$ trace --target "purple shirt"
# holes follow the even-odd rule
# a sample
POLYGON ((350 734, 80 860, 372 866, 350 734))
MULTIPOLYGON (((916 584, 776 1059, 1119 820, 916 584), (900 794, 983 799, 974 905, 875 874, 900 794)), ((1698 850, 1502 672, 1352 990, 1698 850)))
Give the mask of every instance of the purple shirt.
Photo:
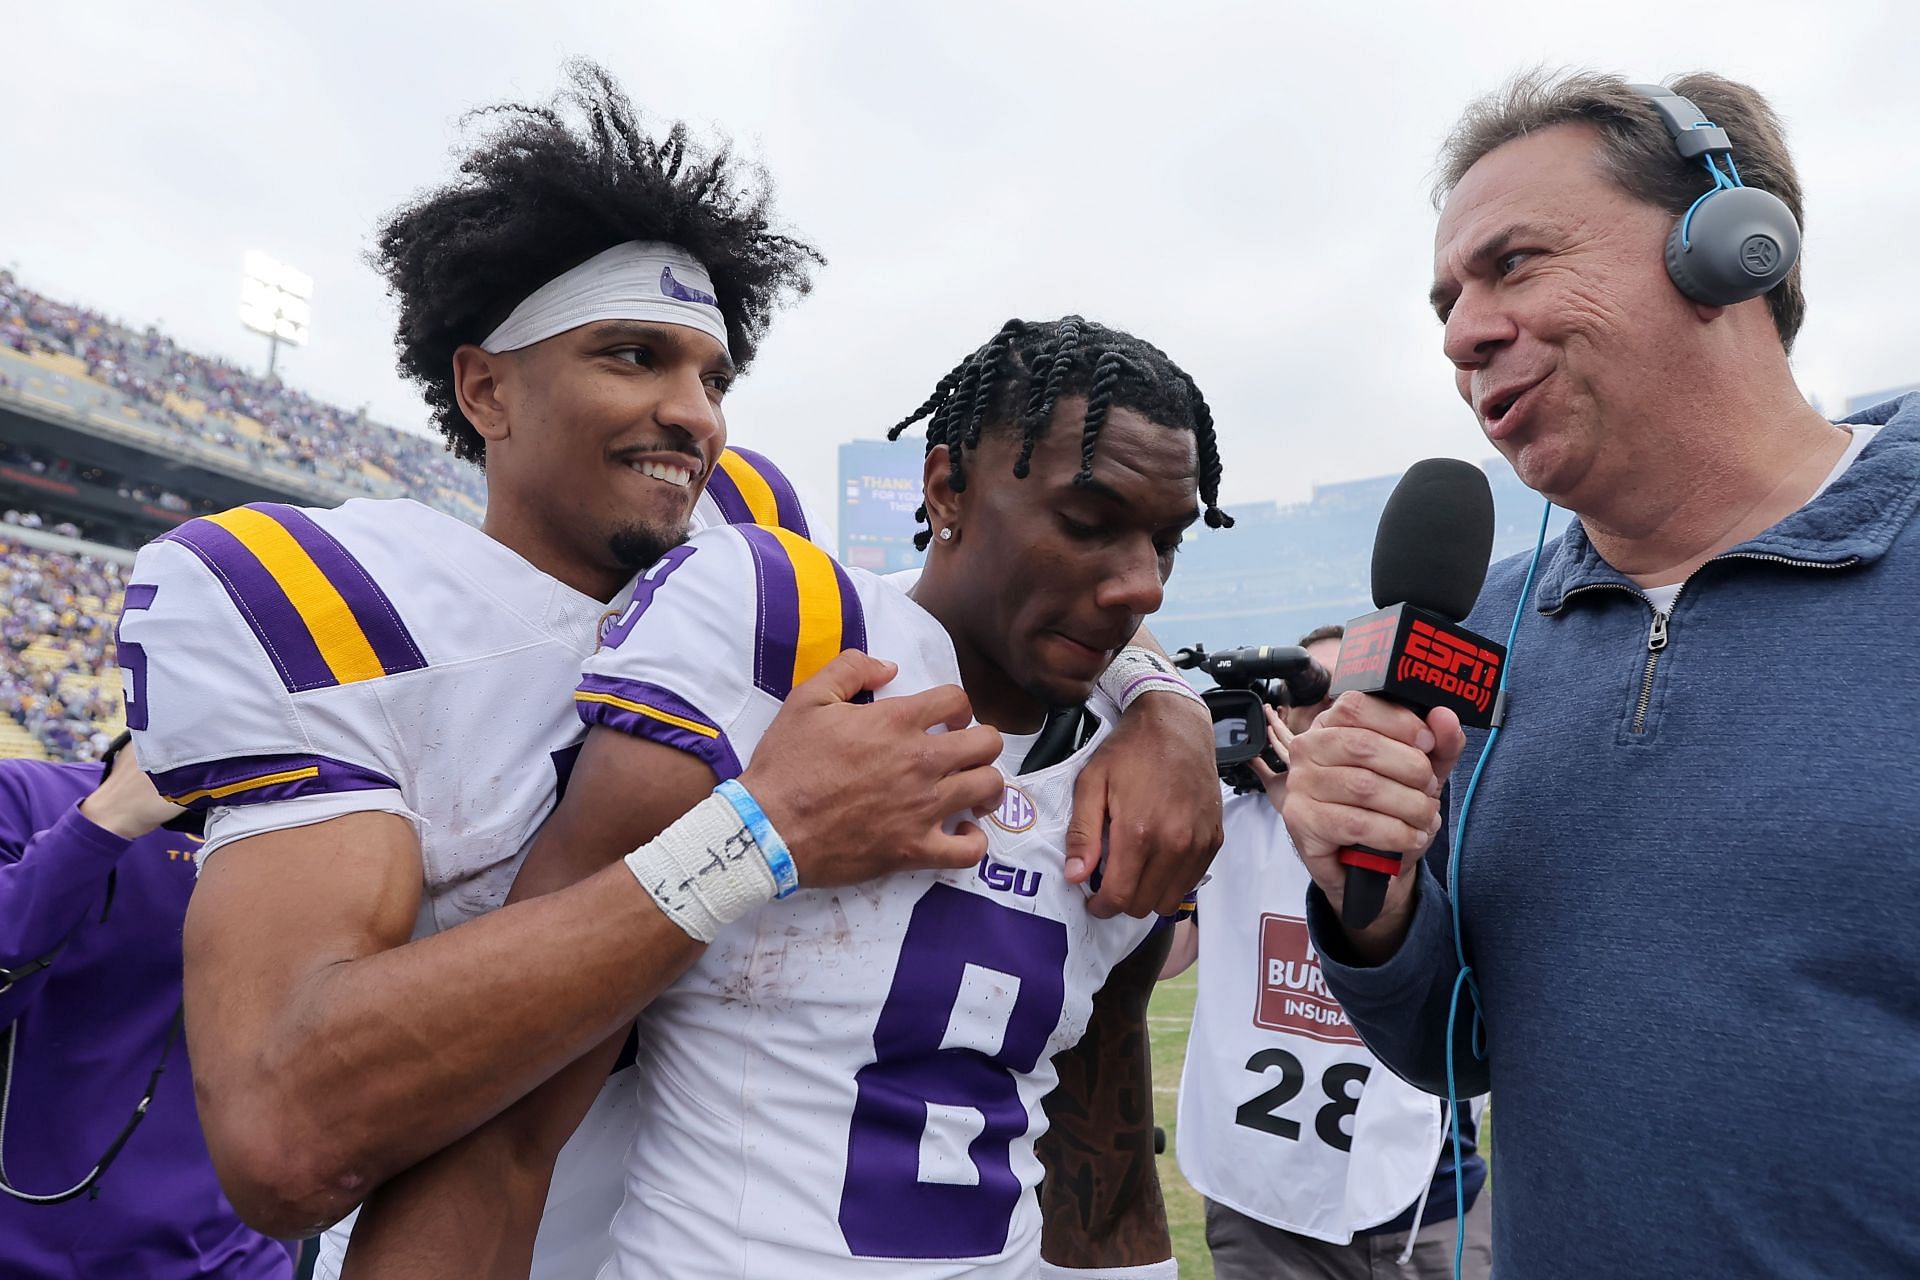
MULTIPOLYGON (((50 966, 0 994, 0 1023, 13 1022, 16 1045, 4 1136, 8 1182, 31 1195, 61 1192, 82 1180, 128 1120, 158 1060, 182 998, 181 928, 195 876, 192 838, 163 829, 129 843, 82 818, 76 807, 102 777, 99 765, 0 760, 0 968, 20 969, 67 941, 50 966), (109 905, 108 872, 116 873, 109 905)), ((244 1227, 218 1186, 197 1118, 183 1035, 175 1039, 149 1111, 94 1191, 58 1205, 27 1204, 0 1193, 0 1274, 11 1280, 102 1276, 177 1277, 217 1276, 237 1280, 286 1280, 293 1272, 288 1247, 244 1227)))

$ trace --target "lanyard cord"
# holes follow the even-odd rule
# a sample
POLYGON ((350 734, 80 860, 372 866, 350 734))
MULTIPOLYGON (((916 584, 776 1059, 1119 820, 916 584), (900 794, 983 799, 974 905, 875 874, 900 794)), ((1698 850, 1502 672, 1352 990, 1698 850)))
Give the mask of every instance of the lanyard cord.
POLYGON ((10 1103, 14 1061, 19 1032, 17 1022, 7 1026, 4 1031, 7 1041, 4 1071, 0 1071, 0 1192, 26 1203, 50 1205, 66 1202, 90 1191, 97 1197, 99 1182, 144 1118, 155 1095, 173 1043, 181 1031, 184 1011, 182 1007, 172 1019, 159 1059, 150 1075, 145 1091, 129 1119, 89 1173, 75 1186, 59 1193, 41 1195, 24 1192, 12 1186, 4 1164, 5 1124, 10 1103))

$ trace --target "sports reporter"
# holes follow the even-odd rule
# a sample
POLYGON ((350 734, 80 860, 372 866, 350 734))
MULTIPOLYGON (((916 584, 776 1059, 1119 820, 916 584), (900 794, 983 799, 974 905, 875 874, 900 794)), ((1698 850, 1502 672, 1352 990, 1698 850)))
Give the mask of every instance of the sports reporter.
POLYGON ((64 1280, 77 1275, 137 1275, 155 1280, 211 1275, 234 1280, 284 1280, 293 1273, 288 1247, 246 1227, 219 1188, 194 1109, 190 1058, 178 1035, 181 982, 179 932, 192 886, 194 836, 162 827, 183 812, 159 797, 121 737, 102 764, 0 760, 0 1093, 0 1184, 0 1273, 12 1280, 64 1280))
MULTIPOLYGON (((1578 516, 1530 574, 1527 556, 1497 564, 1467 628, 1501 638, 1512 625, 1506 722, 1498 736, 1345 696, 1297 744, 1286 817, 1317 884, 1307 910, 1327 981, 1376 1054, 1421 1088, 1499 1092, 1502 1196, 1493 1249, 1499 1270, 1520 1275, 1908 1275, 1920 1270, 1909 1174, 1920 1145, 1920 931, 1919 800, 1907 745, 1920 702, 1920 652, 1908 624, 1920 603, 1920 398, 1911 395, 1829 424, 1799 394, 1787 357, 1807 307, 1796 266, 1769 289, 1721 292, 1689 253, 1710 251, 1716 209, 1740 184, 1772 192, 1797 222, 1801 192, 1775 116, 1757 92, 1711 75, 1684 77, 1663 104, 1613 76, 1527 77, 1471 109, 1447 145, 1432 294, 1461 395, 1526 484, 1578 516), (1356 841, 1415 855, 1367 931, 1343 931, 1335 847, 1356 841), (1732 141, 1714 176, 1688 146, 1717 144, 1686 124, 1694 108, 1732 141), (1786 672, 1819 716, 1785 718, 1767 696, 1786 672), (1436 864, 1440 810, 1461 844, 1452 870, 1436 864), (1623 1117, 1645 1140, 1621 1141, 1623 1117)), ((1721 267, 1770 270, 1798 230, 1774 224, 1761 245, 1751 224, 1718 245, 1721 267)))

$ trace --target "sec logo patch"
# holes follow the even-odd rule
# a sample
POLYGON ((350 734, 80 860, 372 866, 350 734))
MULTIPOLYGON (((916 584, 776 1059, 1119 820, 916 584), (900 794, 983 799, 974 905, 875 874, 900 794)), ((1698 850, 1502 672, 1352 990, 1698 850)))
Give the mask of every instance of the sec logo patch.
POLYGON ((596 648, 606 648, 610 637, 624 610, 620 609, 606 611, 600 618, 596 627, 596 648))
POLYGON ((1037 811, 1030 798, 1018 787, 1008 783, 1005 789, 1001 804, 989 818, 996 825, 1011 833, 1019 833, 1031 829, 1037 821, 1037 811))

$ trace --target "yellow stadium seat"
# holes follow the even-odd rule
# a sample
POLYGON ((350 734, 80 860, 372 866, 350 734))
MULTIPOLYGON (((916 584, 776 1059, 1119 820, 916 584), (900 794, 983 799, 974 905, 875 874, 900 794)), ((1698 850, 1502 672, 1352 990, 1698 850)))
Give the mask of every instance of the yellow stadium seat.
POLYGON ((197 398, 192 398, 169 392, 163 399, 163 407, 194 421, 200 420, 206 415, 206 404, 197 398))
POLYGON ((36 351, 27 356, 31 362, 52 372, 72 377, 87 377, 87 367, 84 361, 69 354, 50 351, 36 351))
POLYGON ((25 727, 8 715, 0 714, 0 759, 19 758, 42 760, 49 758, 45 748, 25 727))

